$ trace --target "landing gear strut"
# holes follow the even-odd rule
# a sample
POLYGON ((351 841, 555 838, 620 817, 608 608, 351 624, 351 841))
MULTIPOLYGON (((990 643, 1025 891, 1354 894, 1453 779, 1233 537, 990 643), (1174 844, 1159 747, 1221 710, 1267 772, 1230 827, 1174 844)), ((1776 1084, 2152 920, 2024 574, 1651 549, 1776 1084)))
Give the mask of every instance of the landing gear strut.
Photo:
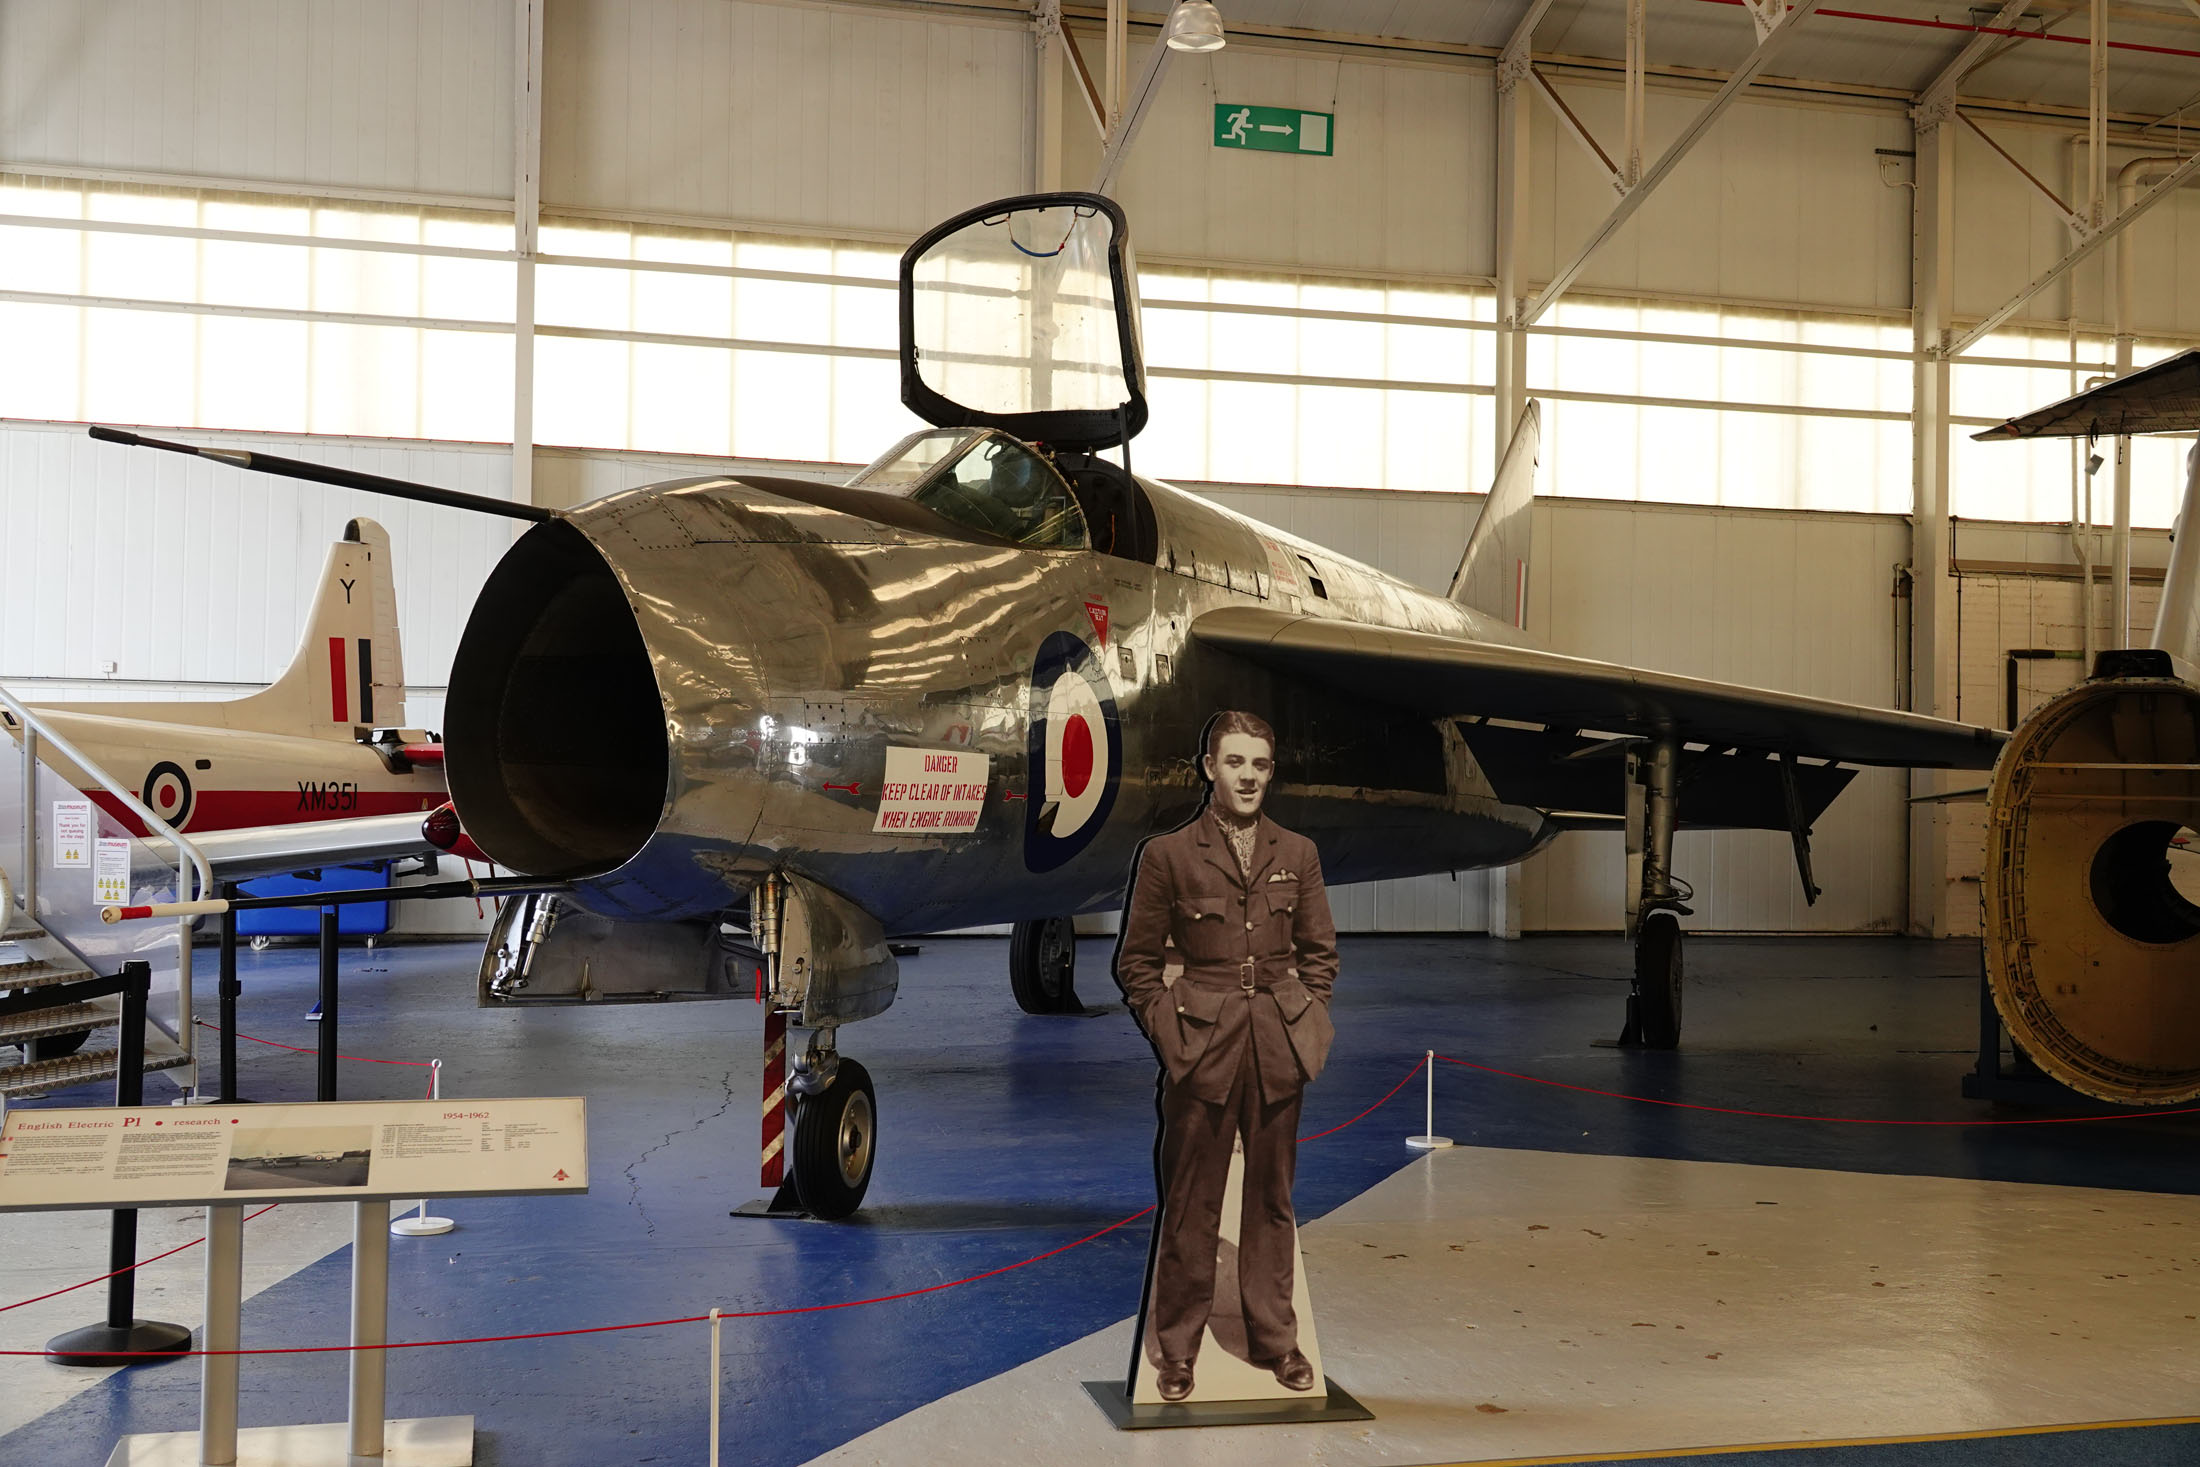
POLYGON ((1085 1010, 1074 989, 1076 946, 1074 922, 1067 916, 1015 923, 1012 933, 1009 960, 1011 986, 1017 1003, 1024 1013, 1039 1015, 1080 1014, 1085 1010))
POLYGON ((1679 742, 1666 736, 1629 749, 1626 756, 1627 871, 1625 925, 1634 946, 1634 972, 1620 1046, 1668 1050, 1676 1048, 1680 1038, 1684 973, 1683 939, 1677 916, 1692 914, 1685 902, 1690 890, 1671 875, 1672 842, 1677 823, 1679 742))

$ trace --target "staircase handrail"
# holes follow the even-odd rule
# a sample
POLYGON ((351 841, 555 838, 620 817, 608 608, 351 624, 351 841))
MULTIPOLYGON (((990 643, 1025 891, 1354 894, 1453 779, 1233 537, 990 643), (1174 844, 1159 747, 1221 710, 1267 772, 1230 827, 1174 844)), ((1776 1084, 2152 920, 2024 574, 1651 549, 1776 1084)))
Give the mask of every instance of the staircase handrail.
MULTIPOLYGON (((210 896, 216 888, 210 863, 197 846, 150 810, 137 794, 122 785, 57 731, 41 716, 0 683, 0 703, 20 724, 28 785, 24 811, 23 851, 26 862, 35 861, 37 813, 35 764, 43 754, 32 745, 33 736, 50 745, 138 817, 146 830, 174 846, 178 900, 193 899, 185 894, 187 866, 197 881, 194 897, 210 896)), ((192 988, 192 918, 178 919, 178 1025, 172 1037, 190 1060, 192 1094, 197 1095, 196 1034, 192 988)), ((34 905, 37 886, 35 867, 25 873, 26 908, 34 905)), ((38 912, 26 909, 26 917, 35 925, 41 925, 38 912)), ((73 952, 75 947, 57 934, 48 933, 73 952)), ((0 913, 0 926, 5 926, 8 913, 0 913)), ((165 1030, 150 1014, 147 1021, 165 1030)))
MULTIPOLYGON (((214 891, 212 868, 199 848, 149 809, 135 792, 128 789, 56 731, 49 723, 0 683, 0 706, 9 710, 21 724, 48 743, 111 794, 144 823, 146 829, 170 843, 177 850, 178 900, 191 900, 214 891), (192 896, 183 895, 186 862, 195 872, 198 887, 192 896)), ((26 804, 25 822, 36 821, 35 809, 26 804)), ((35 920, 36 913, 26 914, 35 920)))

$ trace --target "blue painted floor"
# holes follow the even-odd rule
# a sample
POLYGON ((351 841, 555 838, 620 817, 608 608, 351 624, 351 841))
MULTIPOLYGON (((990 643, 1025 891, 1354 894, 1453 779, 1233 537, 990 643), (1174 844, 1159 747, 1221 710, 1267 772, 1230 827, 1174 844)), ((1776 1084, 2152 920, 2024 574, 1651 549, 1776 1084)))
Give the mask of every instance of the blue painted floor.
MULTIPOLYGON (((401 1340, 501 1334, 843 1300, 921 1287, 1010 1263, 1105 1227, 1151 1201, 1152 1057, 1119 1004, 1084 1020, 1027 1018, 1008 998, 1003 941, 935 940, 904 962, 900 1002, 842 1037, 879 1086, 882 1152, 867 1208, 850 1224, 729 1219, 728 1209, 755 1196, 760 1012, 744 1003, 484 1011, 472 1006, 472 945, 346 950, 341 1048, 357 1054, 445 1060, 446 1095, 586 1094, 590 1104, 593 1190, 587 1197, 448 1202, 458 1233, 393 1243, 392 1336, 401 1340)), ((1336 1004, 1338 1050, 1305 1106, 1309 1132, 1346 1120, 1393 1086, 1425 1048, 1578 1084, 1718 1105, 1888 1119, 1977 1119, 1998 1113, 1957 1095, 1975 1031, 1976 946, 1882 939, 1692 941, 1686 1050, 1658 1056, 1591 1047, 1618 1030, 1628 954, 1617 939, 1347 938, 1336 1004)), ((798 1463, 925 1403, 1084 1336, 1135 1311, 1147 1232, 1135 1224, 1067 1255, 959 1289, 861 1309, 733 1322, 726 1327, 727 1462, 767 1467, 798 1463)), ((1467 1144, 2197 1192, 2192 1118, 1954 1131, 1773 1121, 1644 1106, 1445 1068, 1438 1075, 1437 1129, 1467 1144)), ((481 1464, 701 1462, 705 1457, 707 1334, 690 1327, 392 1353, 392 1415, 474 1414, 481 1464)), ((0 1463, 97 1467, 119 1434, 194 1426, 198 1368, 181 1362, 128 1370, 0 1442, 0 1463)), ((2200 1460, 2187 1427, 1798 1453, 1835 1466, 2200 1460)), ((1419 1126, 1419 1080, 1383 1114, 1301 1151, 1300 1216, 1315 1218, 1409 1162, 1399 1138, 1419 1126)), ((349 1257, 340 1251, 247 1303, 248 1347, 340 1343, 349 1257)), ((346 1395, 342 1355, 248 1358, 243 1424, 340 1420, 346 1395)), ((292 1044, 313 1045, 311 951, 244 954, 241 1029, 292 1044)), ((241 1092, 262 1101, 311 1099, 313 1058, 242 1044, 241 1092)), ((343 1098, 412 1097, 419 1070, 347 1063, 343 1098)), ((1081 944, 1079 987, 1089 1002, 1112 995, 1106 941, 1081 944)), ((97 1089, 53 1096, 51 1104, 101 1104, 97 1089)), ((87 1276, 103 1269, 97 1234, 84 1250, 87 1276)), ((0 1373, 50 1368, 9 1360, 0 1373)))

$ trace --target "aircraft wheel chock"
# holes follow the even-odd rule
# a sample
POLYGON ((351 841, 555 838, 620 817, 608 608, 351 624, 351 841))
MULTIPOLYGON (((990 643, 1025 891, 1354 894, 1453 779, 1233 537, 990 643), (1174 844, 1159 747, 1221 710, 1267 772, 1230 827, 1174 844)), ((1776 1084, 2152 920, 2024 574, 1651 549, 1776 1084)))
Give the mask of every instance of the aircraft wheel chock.
POLYGON ((1012 990, 1019 1007, 1026 1013, 1037 1015, 1075 1014, 1084 1012, 1074 988, 1076 945, 1073 919, 1063 917, 1015 923, 1011 939, 1009 963, 1012 990))
POLYGON ((825 1090, 796 1102, 792 1144, 793 1180, 803 1208, 818 1218, 837 1220, 851 1215, 861 1205, 872 1175, 877 1143, 875 1091, 868 1073, 860 1063, 843 1057, 825 1090))
POLYGON ((1684 977, 1683 936, 1675 915, 1662 911, 1645 918, 1639 929, 1635 949, 1635 982, 1643 1047, 1670 1051, 1678 1046, 1681 1029, 1684 977))

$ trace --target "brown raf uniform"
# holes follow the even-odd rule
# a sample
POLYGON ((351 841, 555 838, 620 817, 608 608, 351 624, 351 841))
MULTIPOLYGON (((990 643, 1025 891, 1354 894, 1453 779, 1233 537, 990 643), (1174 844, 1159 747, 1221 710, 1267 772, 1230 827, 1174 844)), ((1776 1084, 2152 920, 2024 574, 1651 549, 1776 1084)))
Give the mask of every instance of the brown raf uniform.
POLYGON ((1140 856, 1117 958, 1117 980, 1163 1066, 1158 1169, 1162 1211, 1149 1317, 1163 1359, 1194 1361, 1213 1302, 1220 1217, 1234 1137, 1243 1135, 1245 1159, 1237 1264, 1250 1359, 1273 1362, 1296 1347, 1293 1187, 1301 1090, 1322 1071, 1334 1034, 1327 1007, 1338 966, 1333 923, 1314 843, 1259 816, 1248 873, 1211 808, 1185 827, 1147 842, 1140 856), (1165 940, 1173 943, 1184 970, 1172 987, 1163 981, 1165 940))

